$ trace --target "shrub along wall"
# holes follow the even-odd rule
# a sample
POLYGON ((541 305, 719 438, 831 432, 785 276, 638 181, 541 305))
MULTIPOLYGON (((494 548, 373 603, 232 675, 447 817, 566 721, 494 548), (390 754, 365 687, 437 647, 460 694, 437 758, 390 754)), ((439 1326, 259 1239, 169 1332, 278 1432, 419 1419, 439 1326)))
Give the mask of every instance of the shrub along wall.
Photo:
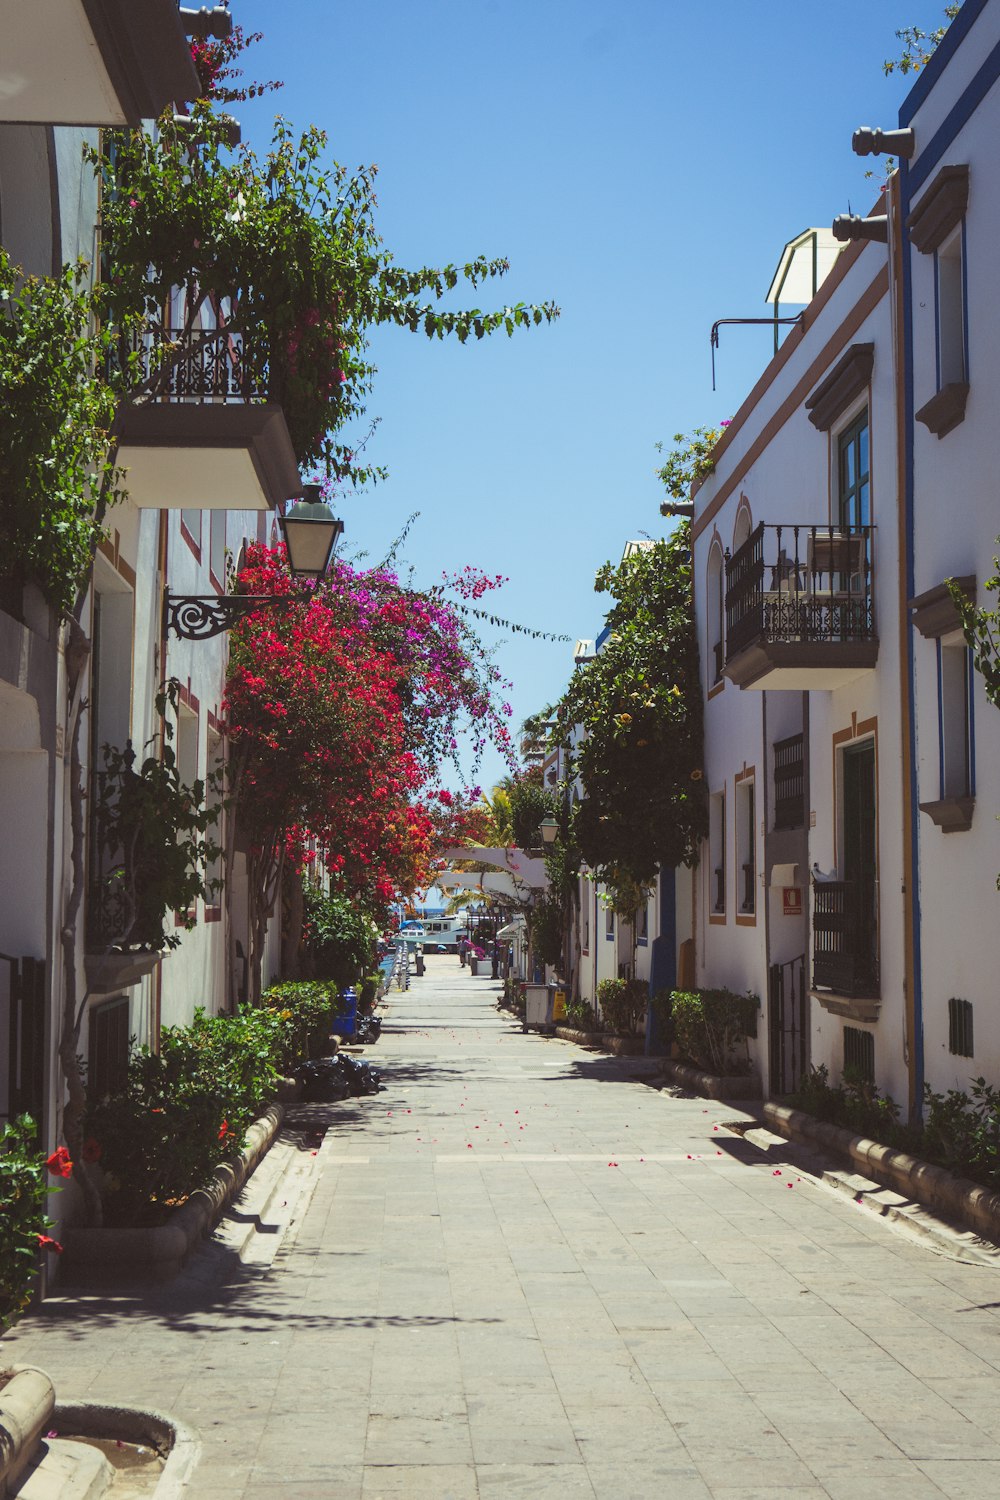
POLYGON ((261 1005, 232 1016, 208 1016, 199 1011, 190 1026, 164 1029, 157 1054, 144 1047, 133 1052, 123 1086, 102 1099, 89 1101, 84 1159, 99 1168, 105 1224, 119 1226, 156 1226, 195 1190, 206 1185, 220 1161, 242 1146, 247 1128, 275 1098, 279 1079, 305 1058, 317 1054, 338 995, 334 985, 319 982, 277 984, 263 995, 261 1005))

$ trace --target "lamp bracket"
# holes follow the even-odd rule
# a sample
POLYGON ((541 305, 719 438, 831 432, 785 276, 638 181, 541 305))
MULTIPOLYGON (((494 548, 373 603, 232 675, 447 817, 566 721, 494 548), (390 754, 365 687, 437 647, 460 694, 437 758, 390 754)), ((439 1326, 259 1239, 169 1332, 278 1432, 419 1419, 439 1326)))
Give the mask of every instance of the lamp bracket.
POLYGON ((264 605, 286 607, 301 600, 304 596, 292 595, 174 595, 164 589, 162 623, 162 633, 165 638, 171 631, 177 639, 195 641, 206 640, 230 630, 244 618, 264 605))

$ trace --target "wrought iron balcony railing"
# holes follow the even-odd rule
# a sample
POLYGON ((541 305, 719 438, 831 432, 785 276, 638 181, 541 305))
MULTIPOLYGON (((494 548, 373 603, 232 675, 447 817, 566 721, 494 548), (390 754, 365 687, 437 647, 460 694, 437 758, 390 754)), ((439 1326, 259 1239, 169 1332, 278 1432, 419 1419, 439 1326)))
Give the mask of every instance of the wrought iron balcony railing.
POLYGON ((873 527, 822 525, 773 525, 760 523, 737 553, 726 558, 726 664, 755 643, 852 643, 874 639, 873 590, 873 527))
POLYGON ((813 920, 813 979, 815 987, 826 988, 846 996, 876 998, 880 995, 874 893, 863 890, 857 882, 825 880, 815 882, 813 920))
POLYGON ((252 348, 243 334, 222 328, 170 329, 151 326, 140 334, 120 337, 114 360, 120 371, 133 359, 132 383, 140 401, 159 403, 256 403, 268 400, 268 362, 260 349, 252 348))

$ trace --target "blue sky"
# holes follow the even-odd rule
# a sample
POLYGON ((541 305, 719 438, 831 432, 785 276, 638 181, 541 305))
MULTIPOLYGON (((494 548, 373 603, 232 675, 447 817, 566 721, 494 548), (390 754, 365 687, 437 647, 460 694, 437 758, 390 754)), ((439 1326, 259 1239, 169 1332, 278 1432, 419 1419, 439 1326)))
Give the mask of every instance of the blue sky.
MULTIPOLYGON (((391 470, 389 480, 365 495, 344 497, 345 549, 366 548, 376 560, 413 510, 422 513, 404 549, 421 585, 470 563, 509 576, 495 609, 527 625, 575 637, 596 635, 603 615, 593 573, 632 536, 662 534, 655 442, 732 414, 770 356, 769 329, 723 329, 716 394, 711 389, 709 329, 717 317, 766 315, 763 300, 783 244, 802 229, 869 206, 876 192, 849 143, 858 124, 892 126, 908 81, 883 75, 882 59, 897 55, 896 27, 940 24, 944 5, 918 0, 722 0, 709 6, 670 0, 374 0, 345 6, 337 0, 232 0, 236 21, 264 33, 247 73, 285 80, 281 93, 238 107, 246 139, 264 148, 274 113, 328 130, 332 155, 348 166, 377 162, 380 232, 400 263, 435 264, 483 254, 510 257, 510 275, 474 295, 478 304, 555 299, 563 316, 551 327, 462 347, 391 329, 377 331, 372 355, 380 370, 370 410, 382 420, 368 455, 391 470)), ((560 694, 571 668, 571 646, 499 637, 498 664, 513 683, 515 722, 560 694)), ((482 779, 488 784, 503 768, 490 757, 482 779)))

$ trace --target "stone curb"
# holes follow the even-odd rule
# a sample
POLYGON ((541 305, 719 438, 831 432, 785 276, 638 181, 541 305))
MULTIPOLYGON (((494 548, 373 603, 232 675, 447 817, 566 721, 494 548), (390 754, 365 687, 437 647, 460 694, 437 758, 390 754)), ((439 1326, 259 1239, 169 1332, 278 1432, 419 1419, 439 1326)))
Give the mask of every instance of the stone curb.
POLYGON ((804 1112, 769 1102, 762 1107, 763 1119, 783 1136, 807 1144, 818 1145, 855 1163, 863 1174, 931 1208, 957 1219, 988 1238, 1000 1241, 1000 1193, 953 1174, 942 1168, 832 1124, 816 1120, 804 1112))
POLYGON ((760 1077, 754 1074, 722 1076, 709 1074, 689 1065, 676 1062, 664 1061, 664 1077, 706 1097, 719 1100, 759 1100, 763 1096, 760 1077))
POLYGON ((200 1456, 201 1442, 195 1431, 171 1416, 152 1408, 121 1406, 115 1404, 77 1401, 59 1401, 55 1407, 55 1427, 78 1436, 114 1438, 168 1452, 166 1462, 152 1493, 156 1500, 177 1500, 188 1491, 188 1483, 200 1456))
POLYGON ((70 1228, 65 1237, 65 1255, 62 1267, 67 1282, 120 1280, 124 1276, 144 1276, 162 1281, 177 1273, 197 1241, 207 1234, 236 1196, 273 1141, 285 1116, 285 1106, 277 1102, 249 1127, 244 1151, 218 1165, 208 1186, 195 1192, 165 1225, 147 1228, 70 1228))
POLYGON ((577 1044, 590 1050, 598 1050, 621 1056, 643 1055, 644 1051, 644 1039, 640 1037, 626 1037, 596 1032, 588 1032, 556 1025, 553 1032, 557 1038, 577 1044))
POLYGON ((15 1488, 24 1469, 33 1460, 40 1436, 50 1425, 55 1405, 54 1387, 45 1372, 33 1366, 11 1366, 13 1377, 0 1392, 0 1500, 6 1500, 7 1495, 15 1488))

